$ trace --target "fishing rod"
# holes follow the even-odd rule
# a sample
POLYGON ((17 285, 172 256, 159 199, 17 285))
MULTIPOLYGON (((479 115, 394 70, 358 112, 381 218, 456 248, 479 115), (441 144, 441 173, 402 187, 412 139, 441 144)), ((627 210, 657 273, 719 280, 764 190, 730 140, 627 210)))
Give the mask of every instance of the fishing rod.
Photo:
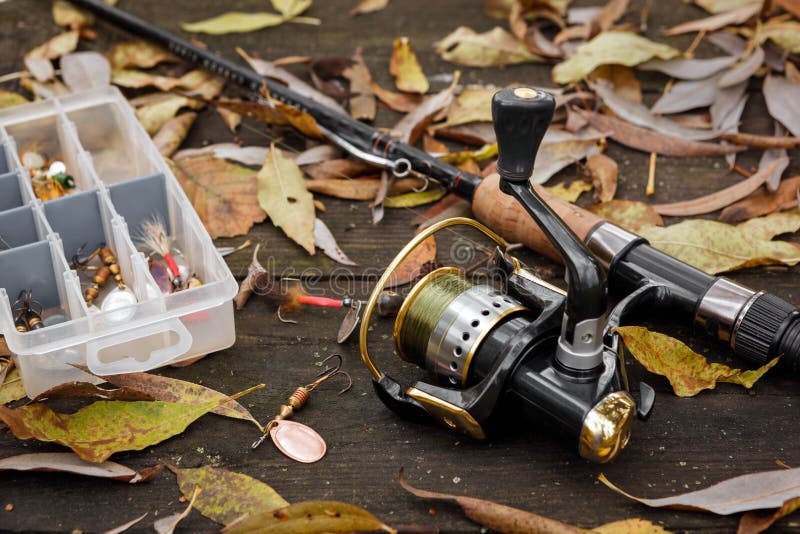
POLYGON ((667 310, 673 323, 689 325, 729 344, 734 354, 758 365, 781 355, 780 367, 790 373, 800 373, 800 310, 770 293, 753 290, 726 278, 709 275, 651 247, 646 240, 573 205, 550 196, 540 187, 527 185, 536 153, 552 114, 552 97, 526 87, 494 96, 493 107, 499 150, 498 173, 482 180, 304 96, 98 0, 72 0, 77 5, 131 33, 159 44, 183 59, 215 73, 259 95, 265 82, 272 97, 313 116, 329 140, 355 157, 402 175, 411 171, 429 176, 471 202, 476 217, 490 228, 471 220, 444 221, 419 234, 392 262, 367 303, 361 329, 361 352, 380 398, 393 409, 410 418, 433 420, 479 438, 484 435, 484 424, 509 398, 548 415, 578 439, 581 455, 596 461, 608 461, 627 443, 635 413, 645 417, 652 403, 651 390, 643 389, 639 408, 622 388, 625 378, 618 364, 618 340, 612 329, 638 311, 667 310), (493 262, 507 275, 507 292, 499 294, 483 285, 472 285, 460 272, 434 272, 413 286, 395 323, 394 339, 400 356, 434 371, 445 387, 419 382, 406 389, 377 368, 369 355, 366 338, 371 314, 392 270, 426 237, 455 223, 478 228, 502 247, 508 239, 565 262, 569 287, 567 294, 532 275, 519 261, 498 249, 493 262), (620 302, 606 316, 606 287, 620 302))

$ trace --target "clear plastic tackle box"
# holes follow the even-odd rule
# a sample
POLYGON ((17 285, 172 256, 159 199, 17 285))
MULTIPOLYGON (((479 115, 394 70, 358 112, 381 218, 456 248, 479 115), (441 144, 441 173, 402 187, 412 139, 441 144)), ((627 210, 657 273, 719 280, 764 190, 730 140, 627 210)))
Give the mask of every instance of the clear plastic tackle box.
POLYGON ((31 398, 53 386, 72 381, 99 381, 92 376, 144 371, 230 347, 236 341, 232 301, 238 285, 171 171, 120 92, 111 86, 0 110, 0 290, 0 334, 4 335, 31 398), (135 294, 137 303, 105 312, 88 306, 84 298, 87 285, 86 274, 72 269, 71 258, 82 245, 104 243, 114 252, 126 286, 135 294), (151 273, 148 256, 142 252, 137 233, 144 221, 158 217, 201 285, 164 294, 151 273), (22 164, 18 150, 33 143, 46 143, 48 158, 64 162, 77 187, 65 196, 44 202, 35 197, 28 171, 22 164), (43 328, 20 333, 15 327, 17 295, 28 290, 52 320, 43 328))

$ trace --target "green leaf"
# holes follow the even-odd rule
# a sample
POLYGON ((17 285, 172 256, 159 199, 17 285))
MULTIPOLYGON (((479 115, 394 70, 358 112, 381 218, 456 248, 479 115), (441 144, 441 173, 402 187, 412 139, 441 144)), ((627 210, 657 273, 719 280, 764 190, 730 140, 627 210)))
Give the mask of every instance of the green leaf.
POLYGON ((596 68, 602 65, 615 64, 634 66, 654 58, 669 59, 681 55, 679 51, 670 46, 652 41, 631 32, 613 31, 609 31, 601 33, 589 42, 578 47, 575 52, 570 58, 554 67, 553 72, 554 81, 561 84, 566 84, 576 82, 587 76, 596 68))
POLYGON ((800 247, 792 243, 772 240, 777 235, 794 232, 800 229, 800 213, 777 213, 765 217, 757 218, 735 226, 708 220, 693 219, 663 228, 654 226, 643 228, 639 231, 640 235, 649 240, 651 245, 710 274, 714 274, 761 265, 781 264, 794 265, 800 262, 800 247))
POLYGON ((285 22, 286 18, 280 14, 263 12, 252 13, 236 12, 229 12, 222 15, 203 20, 190 23, 181 23, 181 27, 184 31, 196 33, 203 33, 217 35, 232 33, 241 33, 255 31, 265 28, 279 25, 285 22))
POLYGON ((168 466, 171 471, 177 475, 177 480, 180 490, 187 499, 192 497, 196 486, 202 487, 203 491, 197 496, 195 507, 201 514, 221 524, 228 524, 246 514, 252 515, 270 512, 289 504, 270 486, 250 476, 221 468, 207 467, 184 469, 168 466))
POLYGON ((29 101, 23 96, 13 92, 0 89, 0 109, 14 106, 26 103, 29 101))
POLYGON ((779 356, 758 369, 744 371, 740 369, 734 369, 722 364, 708 362, 705 357, 696 353, 680 341, 664 334, 650 331, 646 328, 635 326, 617 327, 614 331, 621 336, 628 350, 648 371, 666 377, 670 382, 676 395, 682 397, 694 396, 704 389, 714 389, 717 382, 727 382, 741 385, 748 389, 779 361, 779 356))
POLYGON ((0 405, 0 420, 6 423, 17 438, 59 443, 72 449, 81 459, 92 462, 103 462, 116 452, 132 450, 141 450, 183 432, 192 422, 220 405, 220 401, 215 400, 192 405, 158 401, 98 401, 75 412, 68 414, 55 412, 43 404, 27 405, 13 410, 0 405))
POLYGON ((572 203, 576 202, 582 193, 592 190, 593 187, 591 183, 584 180, 575 180, 567 186, 563 183, 560 183, 554 186, 545 187, 548 191, 552 195, 572 203))
POLYGON ((447 190, 440 188, 437 188, 428 190, 416 192, 412 192, 384 198, 384 206, 388 208, 411 208, 431 203, 437 201, 447 194, 447 190))
POLYGON ((277 510, 265 512, 247 517, 222 531, 228 534, 308 534, 334 532, 355 532, 383 530, 389 532, 396 532, 364 509, 350 504, 334 501, 308 501, 294 504, 277 510))
POLYGON ((258 172, 258 198, 260 206, 267 214, 274 225, 281 228, 285 234, 308 251, 312 256, 315 252, 313 232, 314 228, 315 212, 312 195, 307 190, 300 168, 273 145, 268 153, 262 169, 258 172))

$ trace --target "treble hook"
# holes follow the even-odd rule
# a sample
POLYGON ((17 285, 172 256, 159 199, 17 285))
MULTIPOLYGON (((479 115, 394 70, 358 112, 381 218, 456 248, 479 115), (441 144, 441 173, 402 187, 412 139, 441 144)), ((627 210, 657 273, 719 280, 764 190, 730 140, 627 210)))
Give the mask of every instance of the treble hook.
POLYGON ((304 387, 310 391, 313 391, 318 386, 334 376, 339 375, 345 376, 347 380, 347 386, 338 393, 337 396, 341 395, 351 389, 353 383, 350 374, 341 370, 343 363, 342 355, 334 354, 324 359, 321 363, 325 363, 335 357, 339 362, 333 367, 327 367, 322 372, 317 375, 318 378, 304 387))

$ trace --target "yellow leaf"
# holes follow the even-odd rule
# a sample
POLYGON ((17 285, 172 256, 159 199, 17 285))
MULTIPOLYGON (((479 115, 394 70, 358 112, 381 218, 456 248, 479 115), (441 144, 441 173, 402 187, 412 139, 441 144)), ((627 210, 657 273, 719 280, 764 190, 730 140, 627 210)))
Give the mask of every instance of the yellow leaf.
POLYGON ((68 2, 61 0, 55 0, 52 6, 52 14, 54 21, 58 26, 67 27, 74 30, 86 27, 92 26, 94 22, 94 16, 87 12, 80 10, 68 2))
POLYGON ((296 17, 309 8, 312 4, 312 0, 271 0, 274 9, 280 12, 286 19, 296 17))
POLYGON ((510 33, 499 27, 480 34, 469 28, 461 26, 436 44, 437 51, 444 60, 463 65, 479 67, 496 66, 529 62, 543 62, 544 58, 529 51, 526 45, 516 40, 510 33))
POLYGON ((630 519, 621 520, 605 524, 595 528, 591 531, 600 534, 669 534, 669 532, 660 526, 643 519, 637 518, 628 518, 630 519))
POLYGON ((481 161, 495 157, 498 153, 497 143, 490 143, 492 144, 487 144, 477 150, 456 152, 444 155, 439 159, 452 165, 458 165, 470 160, 481 161))
POLYGON ((445 122, 437 125, 435 128, 446 128, 476 122, 492 122, 491 103, 492 98, 498 88, 494 86, 467 86, 453 101, 447 109, 447 118, 445 122))
POLYGON ((705 389, 714 389, 717 382, 727 382, 741 385, 748 389, 779 361, 777 357, 756 370, 748 370, 734 369, 722 364, 708 362, 705 357, 694 352, 687 346, 678 340, 663 334, 650 331, 644 327, 627 326, 615 328, 615 332, 621 336, 626 347, 637 360, 650 372, 664 376, 668 379, 676 395, 683 397, 693 396, 705 389))
POLYGON ((139 40, 133 40, 120 43, 114 46, 107 54, 112 70, 116 70, 130 67, 149 68, 153 67, 162 62, 177 62, 178 58, 165 50, 147 41, 139 40))
POLYGON ((578 47, 575 52, 570 58, 554 67, 553 72, 554 81, 561 84, 566 84, 578 81, 587 76, 599 66, 609 64, 618 64, 630 66, 634 66, 654 58, 669 59, 681 55, 679 51, 667 45, 655 42, 631 32, 615 31, 607 31, 599 34, 592 40, 578 47))
POLYGON ((392 533, 396 532, 364 509, 350 504, 334 501, 307 501, 290 505, 277 510, 258 513, 245 518, 222 531, 227 534, 243 534, 247 533, 276 534, 351 532, 384 531, 392 533))
POLYGON ((209 19, 188 23, 181 23, 181 27, 184 31, 196 33, 205 33, 214 35, 218 35, 230 33, 239 33, 255 31, 268 27, 276 26, 285 22, 286 18, 280 14, 263 12, 254 13, 234 12, 230 12, 209 19))
POLYGON ((576 202, 582 193, 592 190, 593 187, 591 183, 584 180, 575 180, 567 186, 563 183, 560 183, 554 186, 546 187, 544 188, 552 195, 572 203, 576 202))
POLYGON ((311 255, 316 254, 313 234, 315 215, 313 196, 307 191, 301 169, 290 159, 286 157, 273 144, 261 169, 258 174, 258 202, 275 226, 281 228, 287 236, 299 244, 311 255))
POLYGON ((800 227, 800 215, 796 213, 779 213, 759 218, 734 226, 714 221, 697 219, 689 220, 663 228, 655 227, 644 228, 639 231, 640 235, 650 241, 651 245, 710 274, 714 274, 761 265, 781 264, 794 265, 800 262, 800 247, 792 243, 772 240, 778 234, 796 232, 800 227))
POLYGON ((402 37, 394 40, 393 45, 393 52, 390 61, 390 72, 396 79, 396 85, 399 90, 407 92, 423 94, 427 92, 429 88, 429 83, 422 70, 422 69, 407 37, 402 37))
POLYGON ((168 466, 171 471, 176 474, 179 487, 185 497, 189 498, 193 495, 195 486, 203 487, 203 492, 196 498, 195 507, 201 514, 221 524, 228 524, 246 514, 267 513, 290 504, 268 485, 250 476, 220 468, 206 467, 183 469, 168 466))
POLYGON ((29 102, 25 97, 13 92, 0 89, 0 109, 14 106, 22 104, 29 102))
POLYGON ((439 188, 424 191, 412 192, 399 195, 386 197, 383 204, 388 208, 411 208, 434 202, 442 198, 447 192, 445 189, 439 188))
POLYGON ((612 200, 591 206, 587 209, 605 219, 633 232, 640 233, 643 228, 650 225, 663 226, 663 218, 648 204, 643 202, 617 199, 612 200))
POLYGON ((142 125, 149 134, 153 135, 161 129, 168 121, 174 117, 181 108, 191 105, 191 100, 183 96, 168 94, 162 98, 148 104, 142 106, 136 109, 136 115, 142 125))
POLYGON ((788 21, 776 22, 771 21, 764 24, 757 34, 760 43, 770 40, 788 52, 795 53, 800 53, 800 22, 792 20, 788 21))

